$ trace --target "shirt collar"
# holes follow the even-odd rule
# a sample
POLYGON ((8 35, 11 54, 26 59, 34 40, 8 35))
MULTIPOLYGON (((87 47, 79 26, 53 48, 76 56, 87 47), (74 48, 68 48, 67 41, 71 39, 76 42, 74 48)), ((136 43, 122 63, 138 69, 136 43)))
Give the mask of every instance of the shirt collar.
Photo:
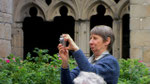
POLYGON ((107 54, 109 54, 109 52, 108 51, 104 51, 100 56, 97 56, 99 57, 94 60, 94 53, 88 60, 89 62, 93 64, 98 60, 102 58, 107 54))
MULTIPOLYGON (((106 54, 110 54, 109 53, 108 51, 104 51, 99 57, 94 60, 98 60, 105 56, 106 54)), ((94 58, 94 55, 93 56, 94 58)))

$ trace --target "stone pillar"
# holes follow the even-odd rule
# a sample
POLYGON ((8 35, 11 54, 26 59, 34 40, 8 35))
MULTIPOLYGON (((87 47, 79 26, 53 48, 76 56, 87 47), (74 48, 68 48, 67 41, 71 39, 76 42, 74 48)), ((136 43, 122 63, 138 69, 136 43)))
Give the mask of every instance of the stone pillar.
POLYGON ((150 67, 150 37, 149 39, 150 35, 150 0, 131 0, 130 3, 131 4, 130 9, 130 23, 131 21, 130 26, 131 33, 130 36, 131 34, 130 42, 131 46, 130 53, 131 51, 130 56, 132 58, 134 58, 143 60, 144 63, 146 63, 146 65, 150 67))
POLYGON ((86 56, 90 56, 89 40, 89 37, 90 33, 89 35, 90 27, 90 21, 83 20, 79 20, 75 22, 75 41, 80 48, 81 50, 82 48, 82 50, 86 56))
POLYGON ((0 58, 6 58, 11 52, 11 32, 12 18, 13 3, 13 0, 0 0, 0 58))
POLYGON ((114 18, 113 25, 113 30, 115 37, 115 41, 113 45, 113 56, 114 56, 118 59, 120 59, 122 56, 122 23, 121 25, 122 21, 121 20, 115 19, 114 18))
POLYGON ((22 23, 21 22, 19 23, 15 23, 13 24, 12 33, 12 52, 15 56, 19 56, 22 60, 23 58, 23 36, 22 23))

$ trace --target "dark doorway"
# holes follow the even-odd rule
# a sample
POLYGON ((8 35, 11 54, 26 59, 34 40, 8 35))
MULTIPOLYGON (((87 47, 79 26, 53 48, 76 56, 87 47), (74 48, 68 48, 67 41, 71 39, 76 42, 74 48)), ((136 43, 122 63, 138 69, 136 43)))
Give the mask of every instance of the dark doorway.
POLYGON ((58 16, 54 18, 55 28, 56 26, 57 31, 56 35, 58 35, 56 37, 59 39, 60 36, 58 36, 62 34, 65 33, 70 34, 71 37, 74 38, 74 27, 75 21, 73 17, 71 16, 69 16, 67 15, 68 11, 67 7, 63 6, 61 7, 59 13, 60 11, 61 16, 58 16))
POLYGON ((26 58, 26 54, 29 52, 32 52, 33 51, 35 47, 39 47, 40 39, 41 41, 40 36, 41 38, 40 34, 42 33, 39 31, 43 29, 41 28, 43 24, 43 19, 42 18, 37 16, 37 14, 38 12, 36 7, 31 7, 29 11, 29 13, 31 17, 26 17, 24 20, 23 24, 24 38, 24 60, 26 58))
POLYGON ((122 44, 122 58, 126 59, 129 58, 131 57, 129 57, 130 53, 130 42, 129 44, 130 40, 130 35, 129 22, 130 24, 129 19, 129 14, 125 14, 127 15, 124 15, 122 19, 123 23, 122 27, 123 25, 123 31, 122 44))
POLYGON ((106 16, 104 15, 106 11, 106 9, 103 5, 99 5, 97 8, 97 14, 92 16, 90 20, 90 28, 92 29, 94 26, 99 25, 106 25, 111 27, 112 29, 112 20, 111 16, 106 16))
MULTIPOLYGON (((52 55, 58 53, 57 45, 59 44, 59 38, 62 33, 67 33, 71 34, 71 35, 74 39, 74 19, 70 16, 64 15, 63 17, 63 15, 56 17, 54 21, 50 22, 51 21, 44 21, 41 17, 37 16, 38 11, 36 7, 31 7, 29 11, 30 15, 30 17, 26 17, 24 20, 23 24, 24 38, 24 59, 25 59, 28 52, 30 52, 31 54, 35 54, 31 52, 33 52, 34 48, 44 49, 48 49, 49 50, 49 54, 52 55)), ((61 10, 62 13, 66 13, 66 10, 67 8, 62 7, 61 10)))

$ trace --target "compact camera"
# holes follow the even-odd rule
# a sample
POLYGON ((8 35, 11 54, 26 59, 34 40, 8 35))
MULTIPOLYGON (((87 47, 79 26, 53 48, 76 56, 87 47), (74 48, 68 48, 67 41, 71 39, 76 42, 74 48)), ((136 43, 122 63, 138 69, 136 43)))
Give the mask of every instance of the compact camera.
POLYGON ((66 42, 64 40, 63 36, 61 35, 59 39, 60 44, 61 44, 65 47, 66 46, 66 42))

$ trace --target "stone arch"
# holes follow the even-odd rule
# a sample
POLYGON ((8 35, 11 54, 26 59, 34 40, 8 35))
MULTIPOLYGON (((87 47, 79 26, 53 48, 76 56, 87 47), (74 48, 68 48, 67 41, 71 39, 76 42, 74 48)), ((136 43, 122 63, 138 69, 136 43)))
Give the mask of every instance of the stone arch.
POLYGON ((118 10, 116 12, 118 16, 118 18, 122 18, 124 14, 129 14, 129 0, 123 0, 119 1, 119 3, 117 5, 118 10))
POLYGON ((12 48, 12 53, 17 56, 20 56, 23 60, 23 55, 24 49, 23 51, 24 45, 24 38, 23 40, 24 36, 23 35, 24 33, 22 29, 22 25, 23 27, 22 23, 25 17, 29 16, 29 8, 33 6, 34 6, 39 10, 41 11, 38 13, 38 16, 40 16, 44 18, 45 20, 45 16, 46 6, 44 6, 43 2, 40 0, 32 1, 34 0, 20 0, 17 5, 16 8, 15 12, 14 13, 14 20, 13 18, 14 22, 12 28, 12 42, 11 40, 12 48))
POLYGON ((39 11, 40 9, 40 13, 37 14, 45 19, 46 18, 45 15, 46 17, 45 11, 46 13, 46 7, 44 3, 43 5, 38 1, 34 2, 36 1, 26 0, 21 0, 17 6, 16 9, 14 17, 14 21, 16 22, 20 22, 21 21, 22 22, 25 17, 30 15, 28 13, 30 7, 34 6, 38 8, 39 11))
POLYGON ((55 16, 60 16, 59 10, 61 8, 59 7, 66 6, 68 10, 68 15, 72 16, 72 18, 73 16, 75 20, 76 19, 78 15, 78 13, 76 9, 77 9, 74 5, 73 3, 63 2, 65 1, 59 1, 61 2, 56 2, 52 3, 55 4, 50 6, 52 7, 49 7, 47 15, 47 20, 52 21, 53 20, 55 16))
POLYGON ((88 2, 84 8, 86 9, 83 10, 82 17, 84 19, 88 19, 89 20, 91 16, 96 14, 97 13, 96 10, 97 6, 101 4, 104 6, 105 6, 106 10, 105 16, 106 15, 110 15, 113 19, 115 15, 113 14, 115 14, 114 10, 115 12, 115 7, 116 3, 113 1, 108 0, 105 0, 101 1, 94 1, 89 4, 88 2))
POLYGON ((116 40, 116 44, 120 44, 117 48, 116 46, 116 51, 114 52, 118 51, 119 54, 118 55, 119 57, 117 58, 122 58, 123 57, 122 52, 123 54, 123 43, 124 35, 123 35, 125 30, 123 28, 123 24, 124 26, 123 21, 123 17, 125 14, 129 14, 129 0, 121 0, 121 2, 120 0, 116 6, 118 9, 116 12, 116 16, 114 24, 117 26, 117 29, 114 31, 119 34, 116 34, 117 39, 116 40))

